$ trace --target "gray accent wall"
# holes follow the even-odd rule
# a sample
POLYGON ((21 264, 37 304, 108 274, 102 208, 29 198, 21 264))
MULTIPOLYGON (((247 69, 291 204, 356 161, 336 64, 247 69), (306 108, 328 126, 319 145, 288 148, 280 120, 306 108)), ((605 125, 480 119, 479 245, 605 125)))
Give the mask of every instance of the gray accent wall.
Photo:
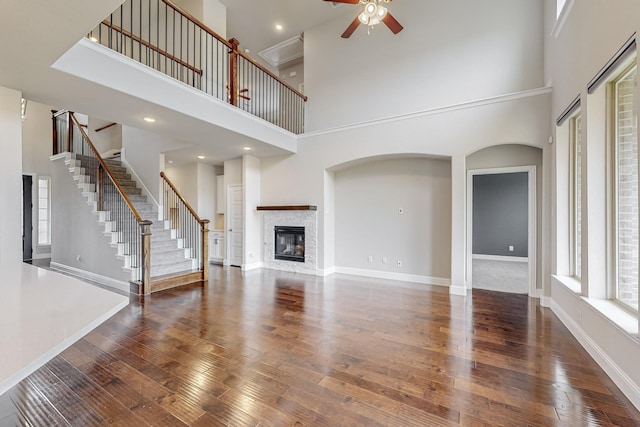
POLYGON ((473 254, 525 257, 528 257, 528 173, 524 172, 514 173, 477 175, 473 176, 473 254), (513 246, 514 251, 509 251, 509 246, 513 246))

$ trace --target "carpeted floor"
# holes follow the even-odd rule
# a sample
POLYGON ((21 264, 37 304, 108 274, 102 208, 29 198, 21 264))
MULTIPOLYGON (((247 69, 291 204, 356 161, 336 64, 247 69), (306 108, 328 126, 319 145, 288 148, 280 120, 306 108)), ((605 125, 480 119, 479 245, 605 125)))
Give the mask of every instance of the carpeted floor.
POLYGON ((473 259, 472 272, 472 287, 475 288, 496 291, 523 294, 528 294, 528 262, 516 262, 473 259))

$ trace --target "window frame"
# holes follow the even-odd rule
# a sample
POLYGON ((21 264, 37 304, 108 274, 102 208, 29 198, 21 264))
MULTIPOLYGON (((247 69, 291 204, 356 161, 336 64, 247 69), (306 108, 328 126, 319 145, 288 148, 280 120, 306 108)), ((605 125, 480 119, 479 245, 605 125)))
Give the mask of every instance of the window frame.
MULTIPOLYGON (((631 306, 618 298, 619 284, 619 215, 619 150, 619 131, 618 116, 619 112, 618 97, 618 84, 632 73, 636 71, 636 85, 638 68, 637 55, 634 55, 631 61, 626 61, 608 82, 607 106, 608 110, 608 119, 611 159, 611 171, 609 175, 612 181, 611 190, 610 207, 612 214, 609 224, 611 232, 611 258, 609 264, 611 269, 610 282, 607 287, 607 298, 623 309, 637 316, 639 312, 637 308, 631 306)), ((637 177, 638 195, 640 199, 640 166, 637 177)), ((634 112, 638 107, 638 99, 634 92, 634 112)), ((637 225, 640 231, 640 211, 637 225)), ((636 275, 640 283, 640 268, 636 275)), ((640 142, 636 136, 636 144, 640 147, 640 142)))
POLYGON ((582 188, 584 185, 583 175, 578 182, 578 173, 582 173, 582 160, 583 154, 581 125, 582 121, 581 111, 579 109, 569 120, 570 171, 570 219, 569 223, 570 237, 570 275, 579 282, 581 281, 582 253, 581 247, 582 237, 582 188), (578 145, 580 145, 580 154, 578 157, 578 145), (578 221, 578 214, 580 213, 580 221, 578 221), (578 162, 580 162, 580 168, 578 168, 578 162), (580 182, 580 188, 577 187, 580 182))
POLYGON ((37 237, 37 247, 42 247, 51 246, 51 178, 47 176, 38 176, 37 197, 37 222, 38 226, 37 237), (41 208, 40 185, 41 181, 47 181, 47 202, 46 211, 47 237, 46 242, 41 242, 40 238, 41 234, 41 208))

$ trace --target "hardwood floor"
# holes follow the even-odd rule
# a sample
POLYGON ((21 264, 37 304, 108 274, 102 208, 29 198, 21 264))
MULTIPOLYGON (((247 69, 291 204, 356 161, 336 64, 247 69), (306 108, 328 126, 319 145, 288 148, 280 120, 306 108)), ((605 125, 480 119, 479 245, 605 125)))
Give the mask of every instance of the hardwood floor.
POLYGON ((0 426, 24 425, 43 426, 142 425, 258 426, 545 426, 640 425, 640 415, 552 313, 527 296, 474 290, 472 297, 449 296, 448 289, 346 276, 320 278, 264 270, 242 274, 237 268, 212 267, 208 284, 161 292, 142 300, 136 300, 0 398, 0 426))

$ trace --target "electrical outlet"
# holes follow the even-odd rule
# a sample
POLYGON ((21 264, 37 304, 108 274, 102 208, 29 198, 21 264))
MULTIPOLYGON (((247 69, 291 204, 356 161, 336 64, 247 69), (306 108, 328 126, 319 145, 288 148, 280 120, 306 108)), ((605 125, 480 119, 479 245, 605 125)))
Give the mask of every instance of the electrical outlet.
POLYGON ((382 264, 387 264, 387 257, 382 257, 382 264))
POLYGON ((373 263, 373 256, 369 255, 368 258, 368 263, 373 263))
POLYGON ((400 260, 397 261, 397 266, 400 267, 402 267, 402 261, 400 260))
POLYGON ((509 245, 511 246, 509 246, 509 251, 512 252, 514 251, 514 246, 509 245))

